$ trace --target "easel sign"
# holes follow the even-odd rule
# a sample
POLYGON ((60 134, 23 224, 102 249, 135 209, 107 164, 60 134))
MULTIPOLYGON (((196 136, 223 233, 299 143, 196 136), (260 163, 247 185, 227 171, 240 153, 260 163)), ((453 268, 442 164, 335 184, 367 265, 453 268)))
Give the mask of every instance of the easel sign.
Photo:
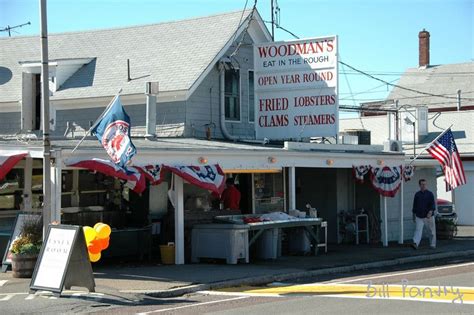
POLYGON ((64 288, 69 289, 73 286, 79 286, 87 288, 91 292, 95 292, 95 283, 82 228, 80 226, 64 225, 49 225, 45 240, 40 252, 35 268, 30 285, 30 291, 39 290, 51 291, 60 295, 64 288))
POLYGON ((13 242, 19 235, 23 225, 25 222, 32 221, 41 220, 41 214, 32 212, 19 212, 15 220, 14 226, 3 257, 2 264, 2 272, 6 272, 11 265, 11 261, 12 255, 10 248, 13 242))

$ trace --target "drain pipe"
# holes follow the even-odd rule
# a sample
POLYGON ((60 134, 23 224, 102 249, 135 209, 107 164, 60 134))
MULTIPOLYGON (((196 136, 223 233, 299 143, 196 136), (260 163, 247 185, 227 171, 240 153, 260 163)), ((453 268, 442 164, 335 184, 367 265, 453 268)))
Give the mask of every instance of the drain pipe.
POLYGON ((223 62, 219 63, 220 86, 220 107, 219 105, 220 111, 220 123, 221 131, 224 137, 229 140, 236 141, 239 139, 239 138, 230 134, 226 127, 225 120, 225 75, 224 70, 225 72, 225 67, 223 62))

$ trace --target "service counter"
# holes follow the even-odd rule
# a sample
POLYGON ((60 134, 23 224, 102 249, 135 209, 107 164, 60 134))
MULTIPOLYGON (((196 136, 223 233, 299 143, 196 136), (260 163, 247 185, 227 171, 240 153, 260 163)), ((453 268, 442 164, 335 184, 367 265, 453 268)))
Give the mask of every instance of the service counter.
POLYGON ((281 255, 281 234, 282 230, 294 229, 288 235, 293 238, 298 237, 298 243, 303 243, 307 240, 311 243, 313 255, 317 255, 318 251, 319 233, 322 221, 320 218, 296 218, 266 221, 260 220, 261 215, 224 215, 214 217, 214 224, 203 224, 195 225, 192 232, 192 258, 193 262, 197 262, 202 258, 225 258, 228 263, 237 263, 237 259, 245 259, 245 263, 249 261, 249 250, 251 246, 255 245, 256 249, 256 257, 266 259, 275 259, 281 255))

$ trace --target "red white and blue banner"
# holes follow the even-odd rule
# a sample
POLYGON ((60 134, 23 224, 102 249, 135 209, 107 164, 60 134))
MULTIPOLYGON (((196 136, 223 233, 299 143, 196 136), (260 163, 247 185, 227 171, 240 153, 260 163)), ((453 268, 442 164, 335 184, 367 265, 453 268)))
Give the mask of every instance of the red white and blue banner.
POLYGON ((137 169, 143 174, 150 183, 152 185, 156 185, 160 184, 163 180, 164 173, 164 169, 162 165, 148 165, 144 166, 133 166, 137 169))
POLYGON ((165 165, 164 167, 168 170, 181 177, 190 183, 202 188, 221 194, 225 187, 225 175, 220 166, 216 164, 214 165, 192 166, 177 166, 165 165))
POLYGON ((400 166, 391 167, 387 166, 383 166, 379 167, 371 167, 371 180, 373 188, 378 191, 380 195, 387 197, 394 197, 399 189, 403 178, 402 175, 402 167, 400 166))
POLYGON ((103 159, 94 158, 90 159, 69 159, 65 161, 65 166, 83 168, 95 171, 127 181, 126 186, 138 193, 143 192, 146 187, 145 178, 149 181, 151 185, 156 185, 160 183, 164 180, 164 172, 168 170, 192 184, 202 188, 208 190, 221 194, 225 187, 225 175, 220 166, 216 164, 214 165, 191 166, 175 165, 157 165, 135 166, 130 166, 124 169, 110 161, 103 159))
POLYGON ((124 169, 136 153, 136 149, 131 140, 130 133, 131 125, 130 118, 125 111, 120 100, 120 96, 116 96, 109 107, 106 110, 100 119, 91 130, 92 134, 95 135, 110 157, 113 162, 124 169))
POLYGON ((101 159, 95 158, 84 160, 70 159, 64 162, 66 166, 83 168, 99 172, 109 176, 115 177, 126 181, 126 186, 130 188, 135 192, 140 193, 144 191, 146 187, 145 178, 138 169, 127 168, 128 172, 119 166, 112 162, 108 160, 101 159))
POLYGON ((353 165, 353 175, 356 181, 360 183, 364 183, 364 177, 368 172, 370 175, 370 180, 373 187, 380 195, 387 197, 394 197, 399 190, 402 180, 409 181, 414 175, 414 171, 415 167, 410 165, 404 166, 392 166, 394 167, 386 166, 375 167, 368 165, 363 165, 357 166, 353 165))
POLYGON ((363 183, 364 179, 364 176, 368 173, 369 173, 371 167, 368 165, 363 165, 357 166, 353 165, 353 175, 356 181, 360 183, 363 183))
POLYGON ((29 155, 27 154, 29 153, 21 151, 23 152, 12 152, 11 154, 5 155, 0 155, 0 182, 4 178, 11 169, 21 160, 26 156, 29 155))

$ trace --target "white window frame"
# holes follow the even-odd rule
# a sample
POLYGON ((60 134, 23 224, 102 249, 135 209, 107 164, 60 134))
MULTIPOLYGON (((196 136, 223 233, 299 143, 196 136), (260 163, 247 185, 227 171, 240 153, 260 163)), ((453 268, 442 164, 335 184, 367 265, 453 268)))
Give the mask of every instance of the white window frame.
POLYGON ((252 69, 248 69, 247 78, 247 88, 248 112, 248 123, 253 124, 255 123, 255 89, 253 94, 254 100, 253 104, 250 104, 250 84, 249 75, 251 71, 253 73, 254 81, 254 88, 255 86, 255 71, 252 69), (250 120, 251 115, 250 114, 250 106, 252 106, 254 107, 254 111, 253 120, 250 120))
MULTIPOLYGON (((224 89, 224 100, 223 98, 224 104, 224 116, 225 122, 234 123, 241 123, 242 121, 242 86, 241 82, 242 78, 241 69, 237 67, 234 67, 234 70, 238 70, 239 72, 239 91, 238 95, 239 99, 239 120, 235 120, 227 119, 227 117, 225 117, 225 86, 224 89)), ((225 69, 222 74, 224 77, 224 85, 225 83, 225 69)))

